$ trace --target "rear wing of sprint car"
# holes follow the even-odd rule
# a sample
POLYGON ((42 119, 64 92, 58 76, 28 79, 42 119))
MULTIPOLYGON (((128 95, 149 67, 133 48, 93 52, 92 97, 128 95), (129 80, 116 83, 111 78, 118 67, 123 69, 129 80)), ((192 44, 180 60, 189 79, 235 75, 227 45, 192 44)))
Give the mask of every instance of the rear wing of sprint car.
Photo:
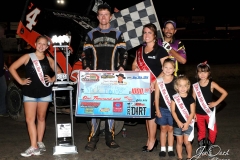
MULTIPOLYGON (((17 32, 18 35, 23 39, 33 48, 35 48, 35 41, 37 37, 43 35, 39 33, 39 27, 37 27, 41 21, 41 16, 42 10, 32 2, 29 0, 27 0, 22 15, 21 19, 18 25, 17 32)), ((67 73, 66 68, 66 59, 65 54, 60 48, 56 48, 57 62, 58 66, 61 68, 62 72, 67 73)), ((70 80, 75 81, 77 76, 76 74, 77 72, 75 71, 74 74, 71 74, 73 70, 80 70, 82 69, 82 63, 81 61, 77 61, 72 67, 69 63, 68 66, 68 73, 70 73, 70 80)), ((46 35, 45 35, 49 40, 49 42, 51 42, 49 47, 47 51, 46 52, 47 56, 52 56, 50 57, 54 58, 54 49, 53 44, 50 38, 46 35)), ((43 19, 42 24, 43 25, 47 25, 49 24, 44 24, 44 20, 43 19)), ((72 50, 72 49, 69 45, 69 50, 73 51, 72 50)))

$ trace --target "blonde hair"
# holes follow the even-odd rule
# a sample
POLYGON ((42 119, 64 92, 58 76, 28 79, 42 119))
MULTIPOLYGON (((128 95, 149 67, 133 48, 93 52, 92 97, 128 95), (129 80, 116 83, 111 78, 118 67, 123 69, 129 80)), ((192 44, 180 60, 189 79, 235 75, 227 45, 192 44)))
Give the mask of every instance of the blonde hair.
POLYGON ((179 81, 182 80, 187 82, 187 88, 188 88, 187 92, 189 92, 191 84, 189 78, 188 80, 187 76, 183 75, 179 75, 174 82, 174 88, 177 93, 178 91, 179 81))

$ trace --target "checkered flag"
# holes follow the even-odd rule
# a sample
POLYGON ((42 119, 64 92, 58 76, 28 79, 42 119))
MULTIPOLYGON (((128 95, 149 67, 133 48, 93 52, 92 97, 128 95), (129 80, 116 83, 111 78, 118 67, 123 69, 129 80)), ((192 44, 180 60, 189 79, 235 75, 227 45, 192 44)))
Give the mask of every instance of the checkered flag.
POLYGON ((124 9, 119 12, 113 14, 111 24, 111 26, 116 28, 122 32, 125 40, 126 41, 127 49, 128 50, 137 46, 138 46, 143 43, 142 34, 142 30, 144 25, 150 23, 152 23, 156 25, 158 32, 158 37, 162 37, 162 34, 160 26, 155 9, 153 5, 152 0, 146 0, 144 1, 139 3, 135 5, 128 8, 124 9))

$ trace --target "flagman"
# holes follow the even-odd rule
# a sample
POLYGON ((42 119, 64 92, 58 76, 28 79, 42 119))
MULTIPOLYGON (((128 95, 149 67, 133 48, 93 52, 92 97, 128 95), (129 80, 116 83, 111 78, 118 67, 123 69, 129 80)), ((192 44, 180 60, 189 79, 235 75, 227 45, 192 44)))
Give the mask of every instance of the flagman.
POLYGON ((176 26, 176 22, 172 21, 173 20, 169 20, 164 23, 163 32, 163 39, 158 39, 158 43, 159 45, 164 47, 167 51, 169 55, 173 58, 174 58, 175 62, 175 76, 177 75, 178 67, 178 62, 182 64, 185 64, 187 61, 186 53, 185 48, 183 44, 180 40, 175 39, 174 36, 177 31, 176 26))
MULTIPOLYGON (((87 70, 108 70, 115 71, 113 70, 123 71, 126 66, 128 55, 126 51, 126 44, 120 31, 116 29, 111 27, 110 23, 111 17, 112 19, 111 8, 106 4, 102 4, 98 6, 97 17, 99 21, 99 26, 90 31, 85 38, 85 42, 83 48, 82 60, 83 62, 83 68, 87 70)), ((91 130, 89 136, 87 145, 85 147, 85 151, 89 152, 96 150, 96 145, 99 140, 100 126, 101 118, 92 118, 91 123, 91 130)), ((106 145, 111 148, 119 148, 119 145, 115 142, 114 127, 114 119, 105 119, 105 135, 106 145)))

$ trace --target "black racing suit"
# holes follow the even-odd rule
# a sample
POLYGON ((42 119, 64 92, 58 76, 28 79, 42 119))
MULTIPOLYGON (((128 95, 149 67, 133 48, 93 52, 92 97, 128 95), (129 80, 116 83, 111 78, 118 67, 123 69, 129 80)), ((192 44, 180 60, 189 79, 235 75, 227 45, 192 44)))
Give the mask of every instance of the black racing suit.
POLYGON ((124 41, 122 33, 116 29, 110 27, 109 29, 105 29, 103 30, 98 27, 89 32, 88 33, 85 39, 85 40, 82 57, 83 63, 83 68, 89 67, 90 69, 97 70, 97 69, 104 70, 116 70, 120 67, 125 67, 127 62, 128 54, 126 51, 126 44, 124 41))
MULTIPOLYGON (((126 44, 123 38, 123 37, 122 33, 118 30, 110 27, 109 29, 100 29, 99 27, 90 31, 86 36, 82 55, 83 67, 85 70, 88 66, 91 70, 109 70, 113 71, 119 69, 119 67, 121 67, 125 68, 127 62, 128 54, 126 51, 126 44)), ((90 141, 91 139, 95 141, 98 140, 100 128, 100 124, 101 120, 96 118, 92 118, 91 123, 91 132, 88 140, 90 141)), ((105 122, 105 137, 106 141, 109 141, 114 140, 114 119, 107 119, 105 122)))

